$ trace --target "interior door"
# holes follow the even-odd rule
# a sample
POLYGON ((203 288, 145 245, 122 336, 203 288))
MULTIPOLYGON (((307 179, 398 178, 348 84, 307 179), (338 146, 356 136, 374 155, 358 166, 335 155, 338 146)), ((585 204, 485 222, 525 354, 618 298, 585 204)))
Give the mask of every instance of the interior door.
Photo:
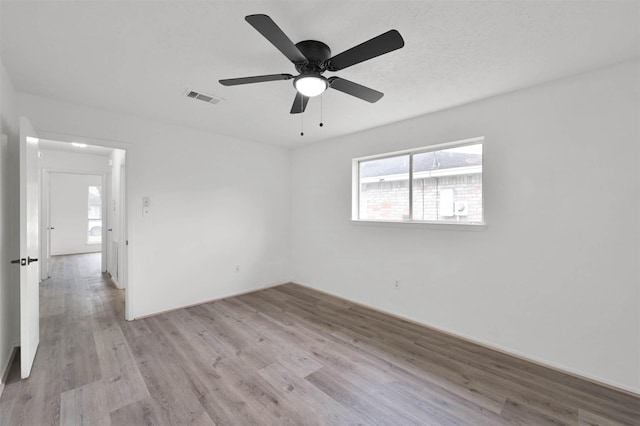
POLYGON ((29 377, 35 357, 39 342, 39 270, 37 260, 39 249, 39 186, 38 151, 38 138, 28 119, 24 117, 20 117, 20 222, 20 310, 21 332, 21 378, 29 377))

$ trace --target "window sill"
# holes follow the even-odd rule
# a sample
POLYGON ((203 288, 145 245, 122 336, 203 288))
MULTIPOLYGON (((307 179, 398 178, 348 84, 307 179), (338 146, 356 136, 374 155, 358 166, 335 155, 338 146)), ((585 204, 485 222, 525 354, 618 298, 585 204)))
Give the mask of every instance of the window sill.
POLYGON ((411 221, 391 221, 369 220, 350 219, 352 223, 357 225, 366 226, 404 227, 420 229, 445 230, 454 231, 463 231, 480 232, 485 230, 489 226, 485 223, 465 223, 443 222, 411 221))

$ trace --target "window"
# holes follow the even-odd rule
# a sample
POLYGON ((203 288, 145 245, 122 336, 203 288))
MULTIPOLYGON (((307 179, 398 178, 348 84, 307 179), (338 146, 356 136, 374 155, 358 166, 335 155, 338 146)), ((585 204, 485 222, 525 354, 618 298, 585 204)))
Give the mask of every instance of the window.
POLYGON ((101 186, 88 186, 88 229, 87 244, 97 244, 102 242, 102 203, 101 186))
POLYGON ((357 159, 353 159, 354 175, 354 199, 352 216, 353 220, 370 221, 383 221, 468 224, 483 224, 483 193, 482 188, 483 138, 476 138, 471 140, 357 159))

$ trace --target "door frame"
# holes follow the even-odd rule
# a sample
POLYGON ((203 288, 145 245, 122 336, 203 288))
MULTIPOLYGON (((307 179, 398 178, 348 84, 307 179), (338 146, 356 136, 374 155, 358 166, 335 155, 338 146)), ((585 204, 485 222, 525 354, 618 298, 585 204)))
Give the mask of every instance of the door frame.
MULTIPOLYGON (((118 238, 121 243, 118 247, 122 248, 117 251, 118 278, 121 287, 128 290, 128 258, 127 254, 128 248, 127 231, 128 221, 127 217, 128 207, 127 201, 126 170, 126 151, 125 153, 125 162, 120 165, 120 183, 119 196, 120 200, 119 221, 118 238)), ((130 292, 126 291, 125 296, 130 292)), ((126 303, 126 308, 128 305, 128 300, 126 303)))
POLYGON ((119 149, 125 151, 125 157, 124 168, 125 174, 124 183, 124 191, 121 191, 121 215, 122 219, 121 228, 121 233, 123 237, 121 241, 123 261, 122 266, 122 280, 124 281, 125 295, 125 319, 131 321, 135 319, 133 308, 133 303, 134 281, 133 272, 130 266, 132 264, 133 251, 129 243, 132 230, 130 227, 132 223, 132 215, 130 197, 131 192, 130 189, 131 183, 128 177, 133 169, 132 162, 133 144, 124 142, 59 133, 43 131, 39 131, 40 138, 54 141, 71 143, 74 142, 100 146, 115 149, 119 149))
POLYGON ((51 224, 50 217, 50 189, 49 184, 50 180, 48 172, 44 169, 40 168, 40 207, 39 212, 40 218, 40 253, 41 265, 40 282, 50 278, 51 269, 50 262, 51 253, 50 236, 50 228, 51 224))

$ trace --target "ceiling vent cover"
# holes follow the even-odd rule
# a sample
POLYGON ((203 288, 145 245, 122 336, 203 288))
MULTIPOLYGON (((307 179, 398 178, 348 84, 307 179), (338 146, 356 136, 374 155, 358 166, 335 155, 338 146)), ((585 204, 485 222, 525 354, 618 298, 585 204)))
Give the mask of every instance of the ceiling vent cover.
POLYGON ((187 89, 185 92, 186 97, 198 100, 212 104, 216 104, 220 103, 223 99, 212 95, 210 95, 195 91, 191 89, 187 89))

